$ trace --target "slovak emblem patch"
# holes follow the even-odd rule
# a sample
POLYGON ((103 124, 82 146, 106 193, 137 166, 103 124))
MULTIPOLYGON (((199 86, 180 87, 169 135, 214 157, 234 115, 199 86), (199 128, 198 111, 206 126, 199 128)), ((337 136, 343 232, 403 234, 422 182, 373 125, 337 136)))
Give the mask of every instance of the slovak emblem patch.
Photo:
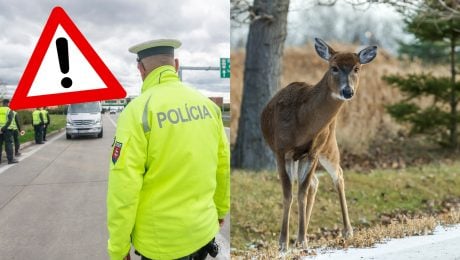
POLYGON ((115 164, 120 156, 121 153, 122 143, 118 142, 115 142, 113 149, 112 158, 112 162, 115 164))

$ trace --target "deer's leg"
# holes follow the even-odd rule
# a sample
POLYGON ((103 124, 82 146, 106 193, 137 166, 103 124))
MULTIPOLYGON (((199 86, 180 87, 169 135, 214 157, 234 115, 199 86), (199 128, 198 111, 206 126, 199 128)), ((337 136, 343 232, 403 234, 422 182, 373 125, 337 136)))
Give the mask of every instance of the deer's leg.
POLYGON ((306 236, 308 228, 311 213, 313 206, 317 188, 317 179, 314 173, 317 163, 317 159, 313 159, 305 157, 300 159, 299 163, 298 180, 299 178, 298 187, 298 198, 299 220, 299 226, 297 240, 297 246, 306 249, 308 246, 308 241, 306 236))
POLYGON ((291 160, 293 159, 287 160, 283 156, 277 156, 277 161, 278 171, 282 187, 283 195, 283 215, 280 234, 279 243, 280 251, 284 252, 287 251, 289 243, 289 220, 290 212, 292 201, 292 185, 290 177, 293 174, 289 172, 291 172, 293 168, 292 164, 295 163, 291 160))
POLYGON ((340 201, 344 226, 343 236, 346 238, 350 238, 353 237, 353 231, 349 218, 347 204, 345 194, 345 186, 343 176, 343 172, 342 168, 338 165, 338 176, 337 187, 339 194, 340 201))
POLYGON ((342 215, 344 226, 343 236, 346 238, 349 238, 353 236, 353 230, 349 218, 347 204, 345 194, 345 188, 343 176, 343 171, 339 164, 338 149, 337 150, 337 155, 330 154, 325 156, 320 156, 319 160, 321 164, 326 170, 330 175, 334 183, 335 188, 338 192, 339 196, 342 213, 342 215))

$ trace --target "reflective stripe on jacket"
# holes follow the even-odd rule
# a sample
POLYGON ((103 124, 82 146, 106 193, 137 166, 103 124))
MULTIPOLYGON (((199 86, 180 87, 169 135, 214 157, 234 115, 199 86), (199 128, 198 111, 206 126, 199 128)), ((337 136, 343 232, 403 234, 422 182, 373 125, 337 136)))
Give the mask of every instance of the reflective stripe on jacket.
POLYGON ((119 117, 113 146, 108 184, 107 204, 109 237, 108 250, 111 259, 121 260, 128 252, 132 241, 137 250, 147 257, 153 259, 174 259, 189 255, 209 242, 219 231, 218 219, 224 218, 230 208, 230 157, 229 146, 222 121, 220 109, 210 100, 198 92, 180 82, 173 66, 162 66, 150 73, 144 81, 141 95, 128 104, 119 117))

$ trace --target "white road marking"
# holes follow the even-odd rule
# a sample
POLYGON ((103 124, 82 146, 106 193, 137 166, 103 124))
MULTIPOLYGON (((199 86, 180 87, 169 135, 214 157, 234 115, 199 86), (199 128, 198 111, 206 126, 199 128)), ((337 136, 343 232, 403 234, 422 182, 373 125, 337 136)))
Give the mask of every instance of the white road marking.
POLYGON ((229 127, 225 127, 225 131, 227 136, 228 141, 227 139, 228 142, 230 139, 230 128, 229 127))
MULTIPOLYGON (((17 159, 19 162, 29 157, 38 151, 52 143, 56 140, 63 136, 65 134, 64 130, 63 132, 58 134, 53 137, 48 141, 44 144, 40 145, 36 145, 30 146, 31 150, 27 152, 21 153, 23 154, 19 157, 14 158, 17 159)), ((0 169, 0 175, 4 173, 7 170, 14 166, 19 165, 17 163, 15 164, 8 164, 5 166, 1 166, 0 169)))
POLYGON ((109 114, 108 118, 112 125, 115 127, 118 125, 116 123, 110 116, 109 114))

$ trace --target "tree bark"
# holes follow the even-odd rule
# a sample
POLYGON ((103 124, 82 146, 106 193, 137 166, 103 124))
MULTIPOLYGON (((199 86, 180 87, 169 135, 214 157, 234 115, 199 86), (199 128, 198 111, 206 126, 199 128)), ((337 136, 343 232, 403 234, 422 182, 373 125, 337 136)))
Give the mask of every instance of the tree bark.
POLYGON ((235 147, 232 151, 232 167, 256 170, 274 168, 275 162, 273 154, 263 139, 260 127, 260 115, 263 108, 279 87, 280 81, 284 43, 286 38, 287 16, 289 5, 289 0, 254 0, 254 4, 251 10, 251 21, 246 48, 246 56, 244 74, 244 85, 238 131, 235 147))

